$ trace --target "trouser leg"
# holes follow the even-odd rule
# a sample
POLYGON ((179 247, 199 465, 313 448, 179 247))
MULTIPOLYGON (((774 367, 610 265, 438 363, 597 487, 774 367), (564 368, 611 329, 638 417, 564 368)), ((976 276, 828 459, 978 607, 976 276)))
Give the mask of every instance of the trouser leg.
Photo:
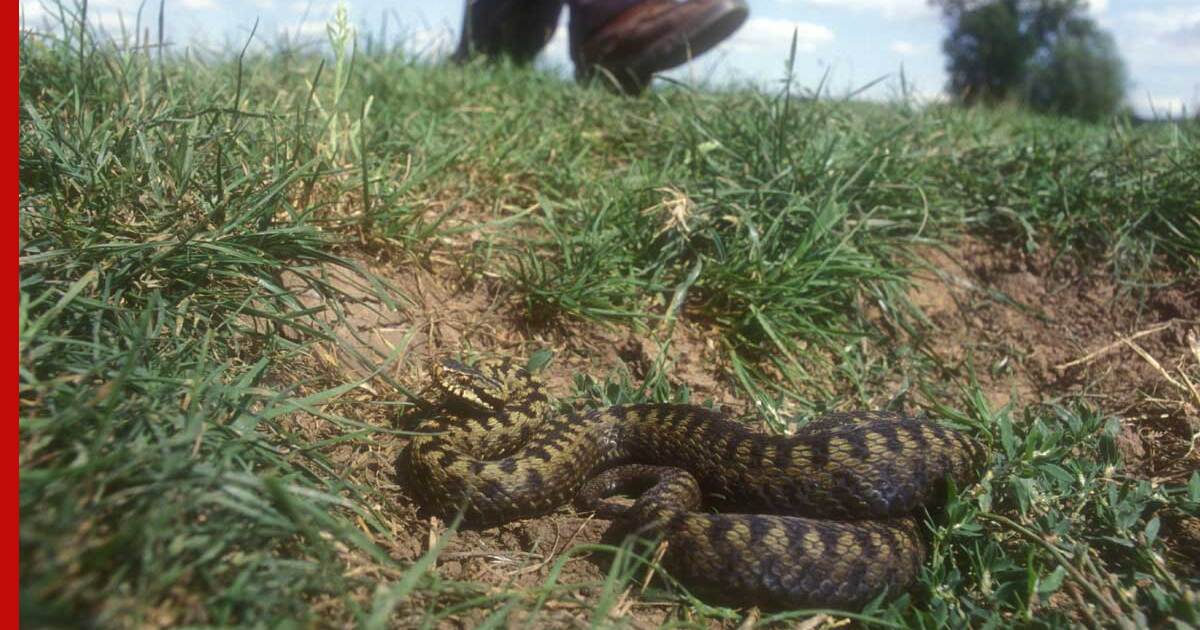
POLYGON ((557 26, 564 0, 467 0, 464 12, 462 31, 459 46, 451 58, 457 62, 463 62, 475 55, 482 55, 489 58, 508 56, 518 63, 527 63, 533 60, 550 40, 557 26))

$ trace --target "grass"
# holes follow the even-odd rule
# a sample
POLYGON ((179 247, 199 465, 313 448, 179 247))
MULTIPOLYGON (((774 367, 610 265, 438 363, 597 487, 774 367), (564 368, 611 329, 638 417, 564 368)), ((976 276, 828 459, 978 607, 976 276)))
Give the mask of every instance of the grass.
MULTIPOLYGON (((1020 113, 871 105, 808 97, 790 84, 778 92, 661 90, 636 101, 570 85, 546 74, 506 66, 436 67, 370 40, 359 52, 346 19, 334 20, 329 49, 276 48, 200 57, 113 41, 82 27, 84 7, 64 6, 54 29, 21 35, 20 550, 22 620, 31 625, 122 625, 434 624, 457 617, 488 625, 555 619, 549 610, 588 592, 584 618, 606 626, 649 559, 645 550, 619 547, 604 579, 592 585, 562 582, 563 555, 539 586, 502 588, 436 576, 437 546, 415 562, 396 559, 383 541, 394 534, 387 494, 338 469, 331 452, 399 438, 389 424, 363 421, 349 394, 358 384, 306 367, 347 297, 322 271, 370 255, 417 267, 452 258, 476 291, 509 296, 531 332, 561 325, 605 325, 671 344, 670 329, 681 319, 711 327, 726 359, 720 369, 769 426, 781 428, 829 406, 874 402, 910 347, 870 326, 861 305, 874 304, 897 330, 915 329, 921 317, 903 298, 915 248, 968 234, 1086 261, 1127 284, 1193 279, 1200 262, 1200 129, 1194 123, 1145 128, 1122 122, 1087 126, 1020 113), (324 423, 328 438, 316 441, 294 423, 304 413, 324 423)), ((930 520, 932 555, 917 590, 851 616, 879 626, 1198 624, 1197 578, 1175 559, 1161 536, 1163 521, 1200 514, 1200 473, 1179 484, 1157 484, 1126 468, 1114 445, 1121 423, 1082 400, 1051 400, 1023 409, 991 408, 973 380, 916 362, 905 396, 983 439, 994 454, 986 478, 930 520)), ((687 399, 692 395, 663 359, 640 380, 625 372, 575 377, 574 403, 687 399)), ((738 622, 744 614, 684 596, 670 623, 738 622)), ((645 597, 672 596, 655 586, 645 597)))

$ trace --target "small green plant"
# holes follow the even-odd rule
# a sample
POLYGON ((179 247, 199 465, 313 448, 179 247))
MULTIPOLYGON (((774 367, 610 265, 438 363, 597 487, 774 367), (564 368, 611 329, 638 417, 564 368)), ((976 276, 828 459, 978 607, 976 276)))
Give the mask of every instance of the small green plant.
POLYGON ((319 145, 320 154, 330 163, 337 164, 343 161, 354 163, 362 159, 363 128, 366 124, 373 100, 372 96, 368 94, 362 104, 356 120, 351 121, 351 113, 343 109, 357 56, 358 37, 356 28, 350 23, 349 9, 345 1, 339 1, 326 27, 327 36, 333 56, 333 76, 327 91, 329 98, 328 105, 323 104, 315 80, 309 84, 314 106, 326 121, 327 140, 319 145))

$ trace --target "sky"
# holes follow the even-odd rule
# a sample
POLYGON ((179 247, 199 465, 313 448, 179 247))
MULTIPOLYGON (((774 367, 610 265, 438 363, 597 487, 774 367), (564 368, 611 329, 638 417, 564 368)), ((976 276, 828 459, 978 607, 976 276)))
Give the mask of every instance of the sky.
MULTIPOLYGON (((859 97, 886 100, 902 94, 901 75, 911 97, 936 100, 944 90, 946 78, 940 44, 948 27, 926 0, 749 0, 750 18, 733 37, 688 65, 667 74, 686 83, 750 82, 772 90, 783 80, 793 32, 798 39, 793 84, 815 91, 825 77, 825 90, 833 96, 845 96, 882 78, 859 97)), ((1089 0, 1088 11, 1115 38, 1129 75, 1128 103, 1141 115, 1193 113, 1200 109, 1200 0, 1089 0)), ((340 0, 165 0, 166 39, 177 49, 189 46, 208 52, 242 48, 257 18, 259 22, 253 45, 269 46, 281 37, 319 42, 325 38, 325 25, 340 0)), ((446 55, 456 45, 463 7, 461 0, 343 0, 360 33, 373 33, 391 40, 403 37, 404 46, 432 60, 446 55)), ((115 35, 135 24, 143 0, 89 0, 90 20, 115 35)), ((537 62, 545 69, 570 76, 564 13, 563 24, 537 62)), ((43 0, 19 0, 25 28, 37 28, 52 11, 43 0)), ((144 0, 142 24, 156 25, 159 0, 144 0)))

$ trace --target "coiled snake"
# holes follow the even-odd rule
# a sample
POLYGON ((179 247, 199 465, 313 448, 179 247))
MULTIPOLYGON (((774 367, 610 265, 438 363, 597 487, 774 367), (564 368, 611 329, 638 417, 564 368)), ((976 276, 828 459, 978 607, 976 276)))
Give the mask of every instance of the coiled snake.
POLYGON ((645 535, 661 535, 669 542, 664 564, 681 581, 738 602, 783 606, 858 607, 880 593, 905 591, 914 581, 926 554, 914 512, 939 500, 949 478, 960 487, 974 480, 982 449, 965 435, 926 420, 888 412, 832 413, 817 419, 791 436, 757 433, 711 409, 682 404, 643 404, 615 406, 582 414, 554 414, 537 378, 509 361, 485 361, 474 367, 447 360, 434 366, 433 382, 444 394, 446 413, 424 421, 398 463, 420 502, 433 512, 452 517, 462 509, 466 521, 480 527, 547 513, 572 500, 645 535), (602 499, 630 485, 645 490, 631 507, 623 508, 602 499), (698 511, 702 500, 706 505, 740 513, 698 511))

